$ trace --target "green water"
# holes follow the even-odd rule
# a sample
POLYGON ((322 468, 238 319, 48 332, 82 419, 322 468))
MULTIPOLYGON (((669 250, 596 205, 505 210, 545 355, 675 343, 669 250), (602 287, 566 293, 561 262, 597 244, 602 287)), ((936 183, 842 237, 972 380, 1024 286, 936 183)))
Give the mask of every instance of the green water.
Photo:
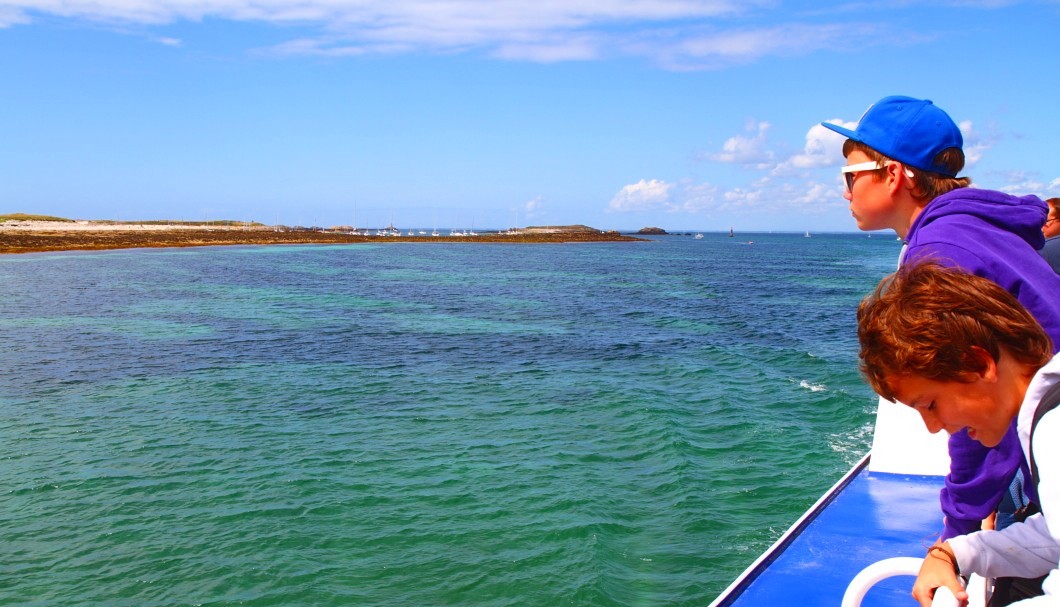
POLYGON ((607 605, 706 605, 869 447, 875 401, 856 373, 855 303, 895 264, 897 243, 858 236, 756 235, 753 247, 714 234, 702 240, 671 237, 648 243, 528 246, 466 244, 192 249, 0 257, 0 332, 0 530, 0 605, 386 605, 607 605))

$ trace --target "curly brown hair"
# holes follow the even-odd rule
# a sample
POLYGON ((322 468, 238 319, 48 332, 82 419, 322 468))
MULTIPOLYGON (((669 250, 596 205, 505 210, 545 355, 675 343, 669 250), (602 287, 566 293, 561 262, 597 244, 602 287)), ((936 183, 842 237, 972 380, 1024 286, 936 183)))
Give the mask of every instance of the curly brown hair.
POLYGON ((971 374, 983 371, 984 361, 970 353, 972 346, 979 347, 999 361, 1002 348, 1017 361, 1036 371, 1052 358, 1052 343, 1046 332, 1013 295, 992 281, 954 268, 947 268, 932 260, 925 260, 903 268, 881 281, 875 291, 861 302, 857 312, 860 349, 860 370, 877 393, 893 402, 896 396, 888 383, 894 378, 911 375, 942 382, 970 382, 971 374))
MULTIPOLYGON (((912 195, 919 200, 929 201, 945 193, 971 185, 972 181, 970 177, 950 177, 937 173, 926 171, 902 164, 913 173, 914 187, 912 195)), ((959 148, 948 148, 938 154, 935 159, 936 163, 951 170, 955 175, 964 168, 965 158, 963 151, 959 148)), ((846 158, 852 151, 859 151, 881 165, 885 162, 893 160, 861 142, 847 139, 843 147, 843 154, 846 158)), ((873 172, 871 178, 875 181, 880 181, 885 176, 879 172, 873 172)))

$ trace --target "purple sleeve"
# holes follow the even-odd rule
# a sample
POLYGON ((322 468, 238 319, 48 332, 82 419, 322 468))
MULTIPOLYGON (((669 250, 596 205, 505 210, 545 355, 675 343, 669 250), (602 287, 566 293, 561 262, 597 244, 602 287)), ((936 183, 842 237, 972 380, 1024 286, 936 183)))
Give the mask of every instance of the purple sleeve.
POLYGON ((1000 443, 995 448, 988 448, 968 436, 966 429, 954 434, 949 438, 950 470, 940 495, 941 506, 945 517, 945 525, 942 535, 942 540, 979 530, 983 519, 994 511, 1011 484, 1014 475, 1023 458, 1014 422, 1000 443))

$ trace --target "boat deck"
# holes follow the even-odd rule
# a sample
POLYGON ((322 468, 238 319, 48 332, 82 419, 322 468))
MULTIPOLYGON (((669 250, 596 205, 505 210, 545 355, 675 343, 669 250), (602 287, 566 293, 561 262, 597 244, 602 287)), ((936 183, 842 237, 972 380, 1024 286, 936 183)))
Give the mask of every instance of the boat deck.
MULTIPOLYGON (((711 607, 750 607, 788 605, 837 607, 850 581, 864 568, 883 559, 901 556, 922 558, 942 527, 938 496, 944 480, 939 476, 921 476, 868 471, 867 459, 856 467, 779 541, 738 579, 711 607)), ((913 577, 901 576, 881 581, 865 597, 861 605, 867 607, 917 605, 910 595, 913 577)))

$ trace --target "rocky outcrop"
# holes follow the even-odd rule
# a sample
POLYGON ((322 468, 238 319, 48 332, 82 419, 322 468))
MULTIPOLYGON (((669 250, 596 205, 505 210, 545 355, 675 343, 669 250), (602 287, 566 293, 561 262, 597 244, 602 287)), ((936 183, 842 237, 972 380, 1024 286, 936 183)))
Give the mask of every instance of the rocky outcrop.
POLYGON ((430 243, 554 243, 636 241, 641 239, 612 232, 594 230, 586 231, 523 233, 485 233, 474 237, 460 236, 374 236, 305 230, 251 229, 197 229, 148 230, 132 229, 83 230, 0 230, 0 254, 64 250, 81 250, 228 245, 244 245, 407 242, 430 243))

